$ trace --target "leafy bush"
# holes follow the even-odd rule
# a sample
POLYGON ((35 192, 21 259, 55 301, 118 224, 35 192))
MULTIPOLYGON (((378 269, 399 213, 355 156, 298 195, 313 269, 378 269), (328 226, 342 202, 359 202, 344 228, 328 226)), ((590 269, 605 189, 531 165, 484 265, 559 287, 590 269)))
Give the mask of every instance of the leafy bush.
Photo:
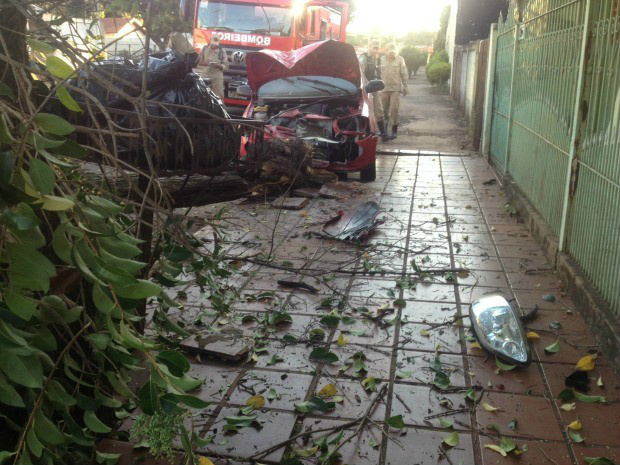
POLYGON ((406 46, 400 51, 400 55, 404 58, 406 65, 410 75, 416 75, 418 70, 421 66, 425 65, 427 61, 427 54, 413 46, 406 46))
POLYGON ((451 72, 451 65, 448 63, 440 62, 436 62, 427 67, 427 78, 431 84, 438 84, 443 85, 447 83, 450 78, 451 72))

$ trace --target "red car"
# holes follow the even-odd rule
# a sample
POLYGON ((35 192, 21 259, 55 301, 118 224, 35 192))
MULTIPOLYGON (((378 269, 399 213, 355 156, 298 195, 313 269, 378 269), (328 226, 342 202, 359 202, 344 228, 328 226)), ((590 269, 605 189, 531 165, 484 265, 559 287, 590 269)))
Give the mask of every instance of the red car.
POLYGON ((376 148, 378 139, 375 133, 375 122, 368 94, 384 89, 384 82, 379 80, 365 82, 353 45, 329 40, 312 44, 291 52, 264 50, 248 53, 246 59, 249 86, 239 86, 237 92, 251 99, 243 117, 268 121, 266 138, 278 138, 282 139, 299 138, 305 140, 314 147, 313 165, 339 173, 360 171, 362 181, 374 181, 376 177, 376 148))

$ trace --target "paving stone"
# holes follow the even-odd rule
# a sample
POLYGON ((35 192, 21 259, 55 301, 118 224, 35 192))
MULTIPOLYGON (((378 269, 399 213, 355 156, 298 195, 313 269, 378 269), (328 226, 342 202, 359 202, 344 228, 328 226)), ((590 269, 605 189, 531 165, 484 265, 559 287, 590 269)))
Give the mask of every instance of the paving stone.
POLYGON ((474 350, 478 356, 467 356, 469 367, 468 373, 470 376, 470 381, 472 385, 480 386, 486 390, 510 393, 523 394, 542 396, 545 394, 545 385, 538 365, 534 363, 525 368, 518 367, 513 370, 496 373, 497 368, 494 357, 490 357, 485 353, 479 349, 474 350))
POLYGON ((499 441, 493 441, 488 438, 481 438, 482 450, 483 455, 482 460, 483 465, 532 465, 553 464, 552 460, 559 465, 570 464, 572 463, 566 444, 562 442, 543 442, 527 440, 511 437, 512 440, 520 447, 527 443, 528 451, 518 456, 513 454, 503 457, 497 452, 484 447, 484 445, 498 444, 499 441))
POLYGON ((401 328, 401 332, 399 340, 399 348, 431 351, 432 352, 436 350, 442 352, 461 353, 462 349, 458 327, 450 326, 441 327, 433 329, 425 324, 408 323, 401 328))
POLYGON ((266 399, 265 408, 281 409, 294 411, 294 404, 303 401, 308 391, 313 378, 311 375, 306 375, 276 371, 254 370, 249 370, 237 384, 236 388, 230 397, 229 402, 233 404, 244 405, 251 396, 262 395, 266 399), (276 390, 277 398, 270 400, 267 393, 272 389, 276 390))
MULTIPOLYGON (((336 403, 335 409, 323 414, 327 416, 345 419, 356 419, 362 417, 368 409, 373 401, 377 397, 377 392, 370 392, 365 389, 360 380, 351 381, 342 379, 320 378, 317 384, 317 390, 328 384, 334 384, 338 392, 337 395, 343 397, 343 401, 336 403)), ((379 421, 383 420, 385 415, 385 402, 386 394, 383 399, 378 401, 375 406, 370 417, 374 420, 379 421)), ((379 389, 383 383, 377 381, 377 389, 379 389)))
POLYGON ((396 368, 396 379, 401 382, 431 384, 435 376, 435 372, 430 368, 436 357, 438 358, 442 365, 443 371, 450 376, 451 386, 464 387, 465 383, 463 359, 461 355, 441 354, 436 355, 431 353, 405 350, 400 350, 397 355, 396 368))
POLYGON ((434 465, 447 463, 460 464, 475 464, 471 435, 464 433, 459 433, 459 446, 452 448, 443 448, 441 439, 449 434, 445 430, 440 431, 409 428, 404 435, 397 436, 395 432, 389 435, 394 441, 388 441, 386 456, 386 465, 434 465), (442 452, 449 457, 450 463, 442 456, 442 452))
POLYGON ((289 209, 298 210, 304 207, 308 204, 308 198, 300 197, 289 197, 285 198, 279 198, 273 201, 271 205, 273 208, 284 209, 289 209))

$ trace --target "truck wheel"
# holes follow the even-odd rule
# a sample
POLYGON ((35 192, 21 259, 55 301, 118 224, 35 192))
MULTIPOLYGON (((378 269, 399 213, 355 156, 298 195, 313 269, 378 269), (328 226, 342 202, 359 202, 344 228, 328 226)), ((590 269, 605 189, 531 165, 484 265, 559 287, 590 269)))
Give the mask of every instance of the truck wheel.
POLYGON ((372 163, 372 164, 361 170, 360 175, 361 181, 364 182, 372 182, 376 180, 376 161, 372 163))

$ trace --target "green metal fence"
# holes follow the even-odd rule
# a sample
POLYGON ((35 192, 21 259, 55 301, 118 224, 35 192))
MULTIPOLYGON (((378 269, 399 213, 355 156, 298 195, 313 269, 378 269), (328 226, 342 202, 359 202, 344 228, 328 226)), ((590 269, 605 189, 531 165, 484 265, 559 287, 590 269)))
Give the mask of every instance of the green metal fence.
POLYGON ((512 177, 547 222, 560 241, 560 248, 571 255, 614 310, 620 315, 620 13, 620 0, 530 0, 512 3, 506 23, 500 20, 495 75, 490 152, 493 161, 512 177))

